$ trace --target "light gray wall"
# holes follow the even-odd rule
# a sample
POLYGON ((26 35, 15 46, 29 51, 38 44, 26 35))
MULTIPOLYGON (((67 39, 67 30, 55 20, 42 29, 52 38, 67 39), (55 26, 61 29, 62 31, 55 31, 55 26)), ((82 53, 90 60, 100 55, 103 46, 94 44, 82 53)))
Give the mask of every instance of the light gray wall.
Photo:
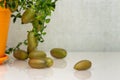
MULTIPOLYGON (((46 50, 46 51, 51 49, 52 48, 57 47, 61 47, 66 49, 69 51, 120 51, 120 0, 58 0, 55 12, 53 14, 51 17, 51 21, 48 25, 47 29, 46 30, 47 34, 45 37, 45 42, 39 45, 39 49, 46 50)), ((20 20, 18 20, 17 23, 13 24, 11 20, 11 23, 8 38, 8 44, 7 42, 8 47, 15 46, 18 42, 23 40, 26 39, 27 32, 26 31, 31 29, 31 25, 29 24, 25 25, 21 25, 20 22, 20 20)))

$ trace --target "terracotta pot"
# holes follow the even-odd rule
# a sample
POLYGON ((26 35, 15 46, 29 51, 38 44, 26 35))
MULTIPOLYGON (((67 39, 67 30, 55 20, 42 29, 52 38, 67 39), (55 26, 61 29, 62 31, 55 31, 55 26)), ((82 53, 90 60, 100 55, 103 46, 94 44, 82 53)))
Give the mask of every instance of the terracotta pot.
POLYGON ((5 54, 6 45, 7 41, 8 34, 10 19, 11 13, 9 9, 1 8, 0 6, 0 64, 2 64, 7 58, 8 60, 8 56, 6 55, 5 54))

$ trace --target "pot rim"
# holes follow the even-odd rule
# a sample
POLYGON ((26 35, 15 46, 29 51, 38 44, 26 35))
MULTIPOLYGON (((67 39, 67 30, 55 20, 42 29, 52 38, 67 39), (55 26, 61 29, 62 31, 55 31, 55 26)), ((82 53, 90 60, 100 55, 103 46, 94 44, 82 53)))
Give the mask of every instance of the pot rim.
POLYGON ((8 60, 9 57, 7 57, 9 56, 5 54, 3 57, 0 57, 0 64, 2 64, 7 60, 8 60))

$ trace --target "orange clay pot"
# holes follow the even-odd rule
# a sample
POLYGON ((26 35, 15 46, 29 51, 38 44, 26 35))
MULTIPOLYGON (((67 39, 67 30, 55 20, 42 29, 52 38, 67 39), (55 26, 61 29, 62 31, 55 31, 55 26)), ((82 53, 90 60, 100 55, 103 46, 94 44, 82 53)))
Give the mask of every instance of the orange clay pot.
POLYGON ((8 59, 8 56, 6 55, 5 54, 6 45, 8 33, 10 20, 11 13, 9 9, 1 8, 0 6, 0 64, 1 64, 8 59))

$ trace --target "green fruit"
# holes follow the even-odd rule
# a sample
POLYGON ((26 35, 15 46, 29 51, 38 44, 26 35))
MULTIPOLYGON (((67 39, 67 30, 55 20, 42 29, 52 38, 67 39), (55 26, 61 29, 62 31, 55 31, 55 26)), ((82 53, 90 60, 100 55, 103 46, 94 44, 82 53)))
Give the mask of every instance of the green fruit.
POLYGON ((30 33, 29 31, 27 37, 28 41, 28 45, 27 49, 28 53, 29 53, 37 48, 38 44, 38 42, 37 37, 36 37, 34 32, 30 31, 30 33))
POLYGON ((22 50, 18 50, 14 51, 13 55, 16 59, 23 60, 24 60, 28 58, 28 55, 26 51, 22 50))
POLYGON ((37 69, 51 67, 53 64, 53 60, 51 58, 47 57, 46 58, 34 59, 30 59, 28 62, 29 65, 33 68, 37 68, 37 69))
POLYGON ((45 58, 45 59, 47 67, 51 67, 52 66, 54 62, 52 61, 54 60, 48 57, 45 58))
POLYGON ((87 60, 82 60, 78 62, 74 65, 74 69, 79 70, 86 70, 90 68, 92 64, 91 61, 87 60))
POLYGON ((31 8, 28 8, 22 15, 22 19, 21 17, 22 24, 26 24, 32 22, 35 18, 35 10, 31 8))
POLYGON ((67 53, 68 52, 64 49, 60 48, 53 48, 50 52, 51 55, 56 58, 61 59, 65 57, 66 57, 67 53))
POLYGON ((29 65, 33 68, 39 69, 42 68, 46 68, 47 66, 46 65, 46 61, 43 59, 30 59, 28 62, 29 65))
POLYGON ((43 51, 33 50, 33 51, 29 53, 29 58, 32 59, 36 59, 45 58, 46 57, 46 53, 43 51))
POLYGON ((27 49, 28 55, 31 51, 36 50, 36 47, 32 47, 28 45, 27 49))

